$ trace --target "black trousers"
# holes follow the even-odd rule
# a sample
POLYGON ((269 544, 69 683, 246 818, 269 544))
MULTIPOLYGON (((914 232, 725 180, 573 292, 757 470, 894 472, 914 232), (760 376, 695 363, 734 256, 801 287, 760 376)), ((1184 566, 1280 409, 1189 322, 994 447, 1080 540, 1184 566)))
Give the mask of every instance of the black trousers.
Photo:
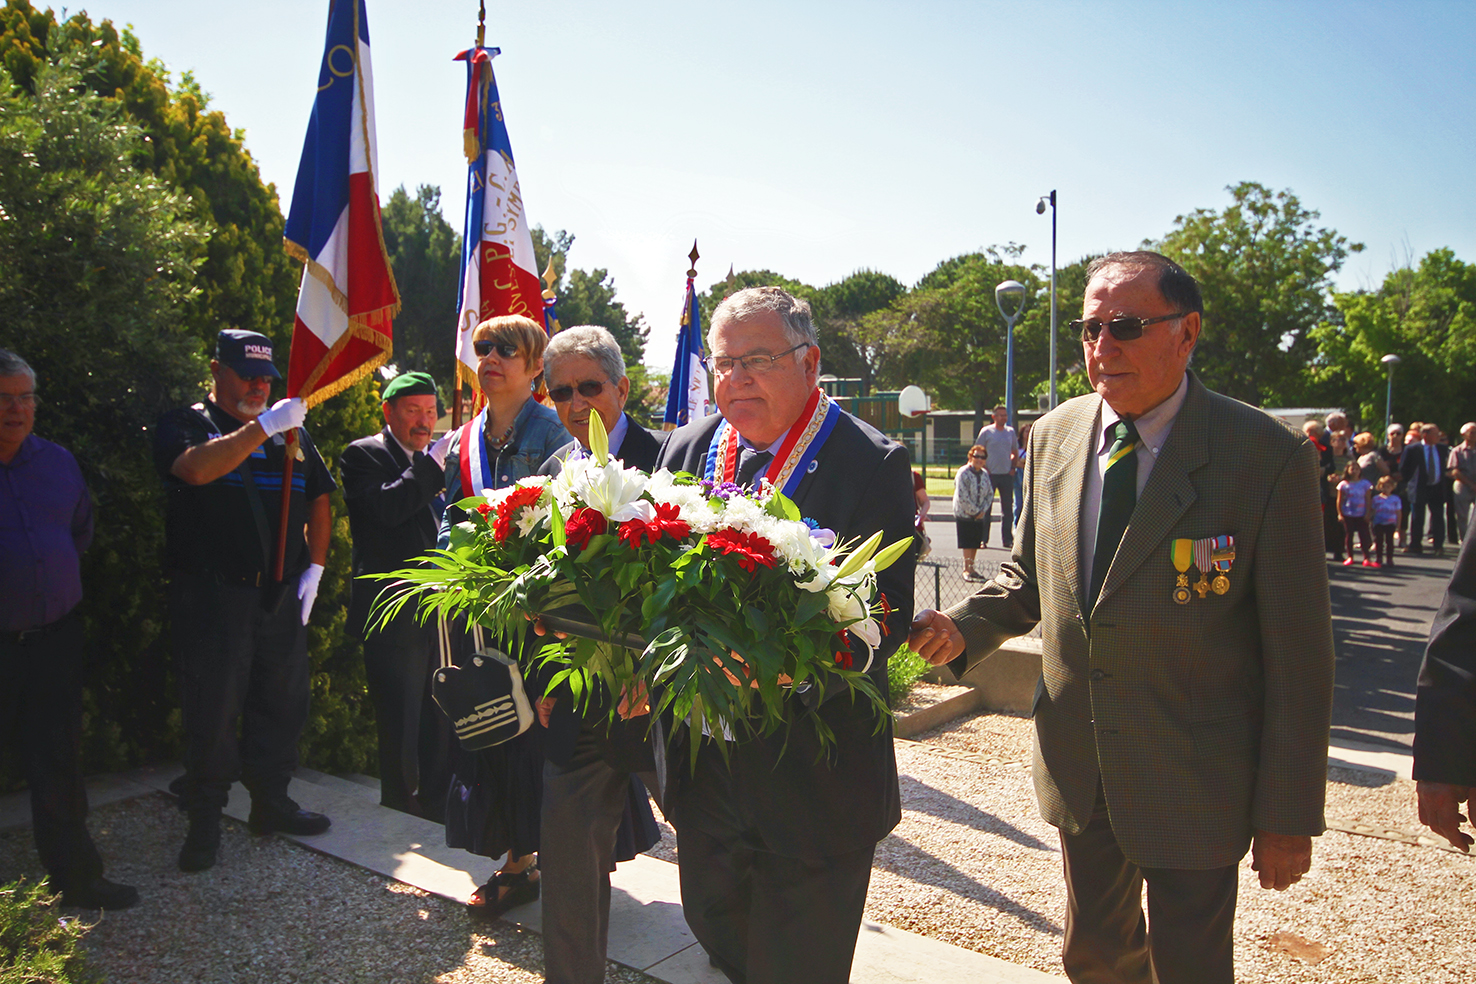
POLYGON ((1063 962, 1068 977, 1076 984, 1234 984, 1232 938, 1238 883, 1237 864, 1206 870, 1140 868, 1124 857, 1106 815, 1105 804, 1100 798, 1092 820, 1078 836, 1060 832, 1068 896, 1063 962), (1142 901, 1144 883, 1148 884, 1146 919, 1142 901))
POLYGON ((847 984, 871 873, 874 845, 855 852, 822 858, 802 859, 780 855, 758 835, 746 804, 733 798, 726 765, 711 741, 704 742, 682 811, 684 822, 677 827, 679 868, 684 916, 697 939, 733 984, 847 984))
MULTIPOLYGON (((1000 475, 990 474, 991 480, 994 486, 1000 511, 1000 530, 1002 546, 1011 547, 1013 543, 1013 512, 1014 476, 1012 472, 1000 475)), ((984 525, 983 545, 988 546, 990 535, 990 527, 993 520, 993 511, 985 512, 984 525)))
POLYGON ((69 614, 24 641, 0 640, 0 724, 4 724, 3 739, 17 748, 30 793, 34 838, 41 863, 50 876, 52 891, 65 891, 74 886, 83 886, 103 874, 103 862, 85 826, 88 804, 79 758, 84 667, 82 626, 75 614, 69 614))
POLYGON ((1426 514, 1429 513, 1429 530, 1435 549, 1443 549, 1446 538, 1445 510, 1446 506, 1443 490, 1436 486, 1421 486, 1416 489, 1410 513, 1410 548, 1414 551, 1422 551, 1426 514))
POLYGON ((375 710, 382 805, 437 820, 442 819, 449 780, 449 746, 452 735, 431 695, 431 676, 439 664, 435 622, 418 625, 412 613, 404 612, 382 630, 369 632, 363 644, 368 693, 375 710))
POLYGON ((175 575, 168 589, 172 644, 180 688, 185 739, 184 774, 170 785, 186 813, 220 811, 227 803, 231 783, 241 779, 255 800, 282 799, 298 762, 297 744, 307 718, 310 689, 305 627, 300 619, 300 603, 291 585, 273 613, 262 610, 260 589, 224 584, 205 576, 175 575))
POLYGON ((611 766, 602 754, 604 743, 588 729, 581 729, 572 759, 560 766, 546 760, 544 767, 539 863, 541 879, 546 984, 601 984, 605 976, 611 890, 609 874, 616 866, 618 835, 622 819, 630 810, 634 775, 647 790, 659 789, 655 772, 632 773, 611 766))

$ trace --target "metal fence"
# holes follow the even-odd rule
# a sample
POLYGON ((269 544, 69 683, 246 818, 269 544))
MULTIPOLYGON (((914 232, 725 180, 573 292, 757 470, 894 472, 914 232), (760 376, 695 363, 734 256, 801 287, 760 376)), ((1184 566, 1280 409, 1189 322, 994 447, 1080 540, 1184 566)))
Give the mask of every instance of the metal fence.
MULTIPOLYGON (((928 608, 943 610, 960 602, 978 590, 982 582, 967 582, 963 576, 964 570, 962 559, 930 559, 917 563, 915 579, 914 610, 928 608)), ((987 580, 999 572, 999 563, 986 561, 980 556, 975 562, 975 570, 987 580)), ((1038 624, 1028 636, 1037 638, 1041 635, 1038 624)))

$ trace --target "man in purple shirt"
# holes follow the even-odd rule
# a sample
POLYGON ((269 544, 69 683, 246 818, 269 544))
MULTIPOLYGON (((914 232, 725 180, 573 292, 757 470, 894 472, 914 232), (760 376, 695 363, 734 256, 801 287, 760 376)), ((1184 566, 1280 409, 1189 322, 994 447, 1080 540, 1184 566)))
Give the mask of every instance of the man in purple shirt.
POLYGON ((81 599, 80 556, 93 538, 93 514, 90 497, 76 460, 66 449, 32 435, 37 401, 35 371, 17 355, 0 348, 0 557, 0 596, 6 600, 0 611, 0 716, 6 739, 16 741, 30 790, 34 837, 40 858, 65 905, 87 908, 122 909, 138 903, 138 890, 103 878, 103 862, 85 826, 88 804, 79 761, 84 634, 75 610, 81 599))

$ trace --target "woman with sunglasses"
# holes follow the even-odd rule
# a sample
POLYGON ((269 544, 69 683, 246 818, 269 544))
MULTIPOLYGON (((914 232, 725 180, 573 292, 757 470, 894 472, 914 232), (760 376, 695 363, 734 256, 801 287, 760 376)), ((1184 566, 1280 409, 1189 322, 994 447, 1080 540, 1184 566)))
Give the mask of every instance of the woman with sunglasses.
MULTIPOLYGON (((484 321, 473 330, 473 345, 484 409, 461 431, 453 436, 445 463, 446 501, 453 504, 465 497, 508 486, 532 474, 557 449, 572 440, 554 410, 535 399, 534 390, 542 371, 547 335, 535 321, 519 316, 503 316, 484 321)), ((453 776, 446 811, 446 843, 492 859, 507 853, 507 862, 467 901, 470 909, 493 917, 539 897, 538 873, 533 861, 539 846, 543 759, 543 728, 534 726, 509 742, 473 753, 455 746, 452 755, 453 776)), ((452 645, 458 664, 476 650, 476 639, 464 630, 453 632, 452 645)), ((448 505, 438 545, 446 547, 451 526, 465 519, 461 509, 448 505)), ((485 644, 516 651, 520 640, 488 640, 485 644)))

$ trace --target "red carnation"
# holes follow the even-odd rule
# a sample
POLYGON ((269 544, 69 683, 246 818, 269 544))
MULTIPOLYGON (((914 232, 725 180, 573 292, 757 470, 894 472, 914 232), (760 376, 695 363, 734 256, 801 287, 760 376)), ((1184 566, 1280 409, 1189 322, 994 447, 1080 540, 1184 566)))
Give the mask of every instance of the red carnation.
POLYGON ((605 516, 596 509, 588 507, 580 507, 573 512, 565 524, 565 532, 567 543, 572 547, 583 549, 594 535, 605 534, 608 525, 605 516))
POLYGON ((484 520, 488 519, 492 511, 492 506, 485 502, 476 506, 475 510, 482 516, 484 520))
POLYGON ((717 553, 734 555, 741 569, 754 573, 759 565, 769 568, 774 567, 773 545, 759 534, 732 529, 725 529, 710 533, 707 538, 708 545, 717 553))
POLYGON ((498 505, 496 522, 494 528, 494 537, 497 542, 503 542, 510 533, 512 522, 518 509, 528 505, 536 504, 542 494, 542 488, 538 486, 519 486, 498 505))
POLYGON ((661 532, 676 539, 684 539, 691 533, 689 524, 679 518, 681 509, 674 503, 657 503, 655 507, 657 516, 652 524, 659 527, 661 532))

